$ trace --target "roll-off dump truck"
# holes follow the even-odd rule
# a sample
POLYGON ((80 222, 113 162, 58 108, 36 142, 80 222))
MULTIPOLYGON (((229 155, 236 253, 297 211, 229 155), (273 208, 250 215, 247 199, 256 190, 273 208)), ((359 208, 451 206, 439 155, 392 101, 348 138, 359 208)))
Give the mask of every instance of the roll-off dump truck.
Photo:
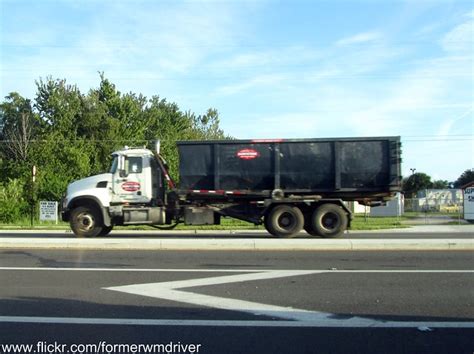
POLYGON ((370 137, 366 138, 237 140, 201 141, 185 141, 177 142, 179 153, 179 187, 171 178, 165 161, 160 154, 158 142, 154 151, 143 148, 125 148, 113 153, 113 162, 110 172, 86 178, 70 184, 62 204, 62 219, 69 222, 73 231, 79 237, 105 236, 117 225, 131 225, 146 224, 160 228, 171 228, 180 223, 191 225, 210 225, 219 224, 222 217, 229 217, 249 222, 256 225, 263 224, 268 232, 277 237, 292 237, 304 229, 310 235, 322 237, 339 237, 350 226, 352 215, 345 202, 354 201, 367 205, 382 205, 401 189, 401 146, 399 137, 370 137))

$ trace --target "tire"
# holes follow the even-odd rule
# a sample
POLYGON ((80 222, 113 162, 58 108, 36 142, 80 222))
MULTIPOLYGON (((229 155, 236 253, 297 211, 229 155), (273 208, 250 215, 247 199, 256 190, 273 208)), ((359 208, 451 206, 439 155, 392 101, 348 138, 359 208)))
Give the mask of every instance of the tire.
POLYGON ((307 210, 304 214, 304 227, 303 227, 307 234, 314 237, 320 237, 320 236, 313 227, 312 224, 311 220, 313 212, 314 212, 314 208, 307 210))
POLYGON ((323 204, 316 209, 313 213, 311 219, 311 229, 318 235, 324 238, 334 238, 342 236, 347 227, 348 221, 348 217, 345 211, 339 206, 335 204, 323 204))
MULTIPOLYGON (((311 236, 319 237, 321 236, 316 230, 315 231, 311 225, 311 223, 306 221, 306 219, 305 218, 305 223, 304 230, 311 236)), ((310 218, 311 216, 307 217, 310 218)))
POLYGON ((279 205, 274 207, 265 218, 265 226, 268 232, 273 235, 277 237, 292 237, 298 234, 302 230, 304 223, 304 218, 303 214, 299 208, 294 206, 288 205, 279 205))
POLYGON ((81 206, 76 208, 71 212, 70 225, 72 230, 77 237, 95 237, 101 234, 103 228, 102 217, 100 213, 96 208, 88 206, 81 206))
POLYGON ((104 226, 103 225, 102 230, 99 234, 99 236, 106 236, 112 231, 113 227, 114 226, 104 226))

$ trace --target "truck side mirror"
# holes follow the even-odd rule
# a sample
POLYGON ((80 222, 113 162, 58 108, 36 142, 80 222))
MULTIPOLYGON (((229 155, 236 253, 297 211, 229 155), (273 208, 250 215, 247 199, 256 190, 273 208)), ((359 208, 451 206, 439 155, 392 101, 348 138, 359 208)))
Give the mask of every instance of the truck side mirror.
POLYGON ((122 177, 127 177, 128 175, 127 171, 126 170, 125 156, 121 155, 119 155, 118 158, 118 166, 119 176, 122 177))
POLYGON ((160 140, 156 140, 155 143, 155 151, 158 156, 160 153, 160 149, 161 145, 160 140))
POLYGON ((118 155, 118 170, 123 170, 125 165, 125 157, 122 155, 118 155))

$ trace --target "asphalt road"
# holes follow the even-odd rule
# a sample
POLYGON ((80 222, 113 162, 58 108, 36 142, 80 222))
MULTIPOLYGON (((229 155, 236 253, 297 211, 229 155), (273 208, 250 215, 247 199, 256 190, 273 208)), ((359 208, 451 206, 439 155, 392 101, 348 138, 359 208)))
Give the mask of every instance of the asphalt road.
MULTIPOLYGON (((392 238, 403 239, 447 239, 451 238, 466 239, 474 239, 474 225, 430 225, 424 225, 403 229, 392 229, 373 231, 350 231, 345 233, 340 239, 388 239, 392 238)), ((245 239, 276 239, 264 230, 239 230, 235 231, 231 230, 219 231, 199 230, 195 231, 191 230, 187 231, 180 230, 168 231, 146 230, 141 231, 125 230, 114 231, 106 237, 96 238, 105 240, 116 239, 120 240, 130 238, 162 239, 178 238, 182 239, 193 238, 245 239)), ((15 238, 33 238, 44 239, 50 238, 54 239, 59 238, 75 239, 76 238, 71 231, 53 231, 36 229, 38 230, 0 230, 0 241, 2 237, 15 238)), ((295 239, 319 239, 308 235, 302 231, 295 239)))
POLYGON ((470 353, 474 352, 474 257, 472 252, 391 252, 387 251, 357 252, 324 252, 118 251, 12 250, 0 250, 0 344, 32 345, 36 352, 73 352, 91 343, 90 352, 133 352, 134 347, 111 347, 118 344, 162 344, 154 348, 163 352, 184 352, 184 345, 196 344, 194 352, 211 353, 470 353))
POLYGON ((469 251, 474 252, 474 226, 455 226, 445 225, 441 226, 416 227, 409 229, 389 230, 377 232, 352 232, 336 239, 327 239, 308 236, 305 232, 298 237, 283 239, 269 236, 266 232, 261 230, 213 231, 186 231, 164 232, 136 231, 117 231, 106 237, 88 238, 76 238, 70 232, 58 231, 10 231, 0 230, 0 249, 41 249, 45 250, 58 249, 81 250, 118 250, 135 251, 153 250, 206 251, 210 250, 229 251, 336 251, 370 251, 374 250, 397 251, 469 251))

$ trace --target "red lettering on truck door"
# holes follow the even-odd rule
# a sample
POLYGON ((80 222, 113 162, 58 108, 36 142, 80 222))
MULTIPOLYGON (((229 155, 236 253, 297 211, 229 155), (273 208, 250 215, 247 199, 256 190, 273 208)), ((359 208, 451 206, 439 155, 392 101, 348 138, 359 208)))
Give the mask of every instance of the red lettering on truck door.
POLYGON ((141 187, 140 184, 141 183, 130 181, 122 184, 121 187, 124 191, 129 192, 134 192, 139 191, 141 187))

